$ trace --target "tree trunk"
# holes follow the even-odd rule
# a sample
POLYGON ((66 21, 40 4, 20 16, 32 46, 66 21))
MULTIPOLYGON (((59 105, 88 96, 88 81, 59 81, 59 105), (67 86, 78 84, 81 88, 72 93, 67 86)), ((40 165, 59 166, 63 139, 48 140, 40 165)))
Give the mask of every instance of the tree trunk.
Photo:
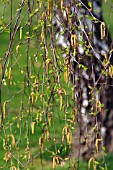
MULTIPOLYGON (((67 11, 65 16, 61 10, 57 11, 62 24, 64 20, 65 30, 66 30, 64 35, 65 37, 64 41, 68 41, 71 44, 71 36, 73 34, 75 34, 78 40, 78 44, 80 43, 79 36, 83 35, 82 36, 83 41, 83 45, 77 45, 77 52, 75 56, 73 52, 75 48, 71 45, 70 46, 70 53, 66 57, 72 61, 71 74, 72 81, 76 91, 75 98, 75 102, 76 108, 78 112, 77 121, 78 125, 73 135, 72 156, 81 157, 88 159, 97 152, 102 150, 103 145, 106 147, 108 152, 113 152, 113 146, 112 148, 113 140, 113 106, 112 102, 113 96, 112 78, 108 74, 109 67, 113 64, 113 57, 110 57, 110 49, 112 49, 110 36, 108 30, 105 31, 105 36, 103 35, 105 30, 104 25, 102 14, 102 10, 101 6, 103 1, 98 0, 92 1, 90 5, 87 0, 83 0, 78 2, 71 1, 65 1, 64 5, 67 11), (106 63, 109 59, 110 63, 108 64, 104 64, 105 61, 106 63), (68 15, 73 15, 69 19, 68 15), (95 12, 95 10, 99 10, 99 12, 95 12), (105 105, 101 108, 101 104, 105 105), (98 143, 98 147, 97 149, 96 143, 98 143), (81 2, 80 6, 77 4, 81 2), (106 74, 102 73, 106 71, 106 74), (85 69, 82 68, 85 66, 85 69)), ((60 26, 59 29, 60 32, 60 26)))

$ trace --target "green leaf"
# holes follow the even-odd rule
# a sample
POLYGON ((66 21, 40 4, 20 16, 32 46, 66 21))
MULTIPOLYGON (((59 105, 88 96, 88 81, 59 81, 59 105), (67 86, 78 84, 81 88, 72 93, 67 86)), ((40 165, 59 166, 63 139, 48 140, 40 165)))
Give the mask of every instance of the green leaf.
POLYGON ((89 0, 88 5, 91 9, 92 8, 92 4, 89 0))

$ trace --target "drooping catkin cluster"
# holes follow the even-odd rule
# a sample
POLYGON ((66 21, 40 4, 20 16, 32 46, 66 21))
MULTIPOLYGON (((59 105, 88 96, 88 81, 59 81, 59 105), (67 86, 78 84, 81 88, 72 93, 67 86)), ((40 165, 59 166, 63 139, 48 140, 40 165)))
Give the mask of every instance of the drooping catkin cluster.
POLYGON ((66 138, 68 143, 70 146, 72 143, 72 132, 67 124, 63 129, 62 132, 62 142, 63 140, 63 143, 66 138))
POLYGON ((62 161, 64 160, 60 157, 61 156, 55 155, 53 158, 53 169, 55 169, 58 163, 58 166, 61 162, 62 161))

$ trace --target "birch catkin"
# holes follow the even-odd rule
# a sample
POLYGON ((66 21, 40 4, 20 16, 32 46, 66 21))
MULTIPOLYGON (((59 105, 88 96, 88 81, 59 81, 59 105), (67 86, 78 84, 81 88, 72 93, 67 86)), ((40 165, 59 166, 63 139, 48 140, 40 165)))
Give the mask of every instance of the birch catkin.
POLYGON ((53 169, 57 168, 56 167, 56 156, 54 156, 53 159, 53 169))
POLYGON ((101 105, 101 102, 98 100, 96 101, 97 111, 100 112, 102 111, 101 105))
POLYGON ((99 146, 98 147, 99 144, 98 143, 104 140, 102 139, 96 139, 95 146, 97 153, 99 149, 98 150, 99 146))
POLYGON ((11 85, 12 83, 12 67, 9 68, 8 78, 10 82, 11 85))
POLYGON ((42 152, 43 154, 44 152, 44 141, 43 137, 40 137, 39 140, 39 145, 42 152))
POLYGON ((33 135, 34 133, 34 128, 35 122, 32 122, 31 125, 31 131, 33 135))
POLYGON ((113 76, 113 66, 111 64, 109 67, 109 74, 112 79, 113 76))
POLYGON ((12 139, 12 143, 11 144, 13 148, 15 145, 15 139, 14 135, 11 135, 12 139))
POLYGON ((90 170, 91 163, 93 160, 93 158, 90 158, 88 162, 88 170, 90 170))
POLYGON ((60 94, 60 110, 62 110, 62 103, 63 97, 62 99, 62 94, 60 94))
POLYGON ((76 56, 77 50, 77 38, 76 34, 71 34, 71 46, 73 46, 74 50, 74 56, 76 56))
POLYGON ((48 0, 48 15, 51 22, 52 20, 52 0, 48 0))
POLYGON ((22 40, 22 27, 20 27, 20 40, 22 40))
POLYGON ((101 27, 100 25, 101 33, 101 39, 104 39, 105 37, 105 23, 103 22, 101 22, 101 27))
POLYGON ((3 115, 5 119, 6 117, 6 110, 7 102, 4 102, 3 107, 3 115))

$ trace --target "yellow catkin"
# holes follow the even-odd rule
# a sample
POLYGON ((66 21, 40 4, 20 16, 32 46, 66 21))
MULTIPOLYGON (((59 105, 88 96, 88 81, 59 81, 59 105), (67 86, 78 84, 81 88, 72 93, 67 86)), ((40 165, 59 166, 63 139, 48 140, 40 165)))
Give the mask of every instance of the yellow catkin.
POLYGON ((11 170, 16 170, 16 168, 13 164, 13 166, 11 166, 11 170))
POLYGON ((111 49, 110 52, 111 55, 113 53, 113 49, 111 49))
POLYGON ((22 29, 24 28, 20 27, 20 40, 22 40, 22 29))
POLYGON ((48 15, 51 22, 52 20, 52 0, 48 0, 48 15))
POLYGON ((113 65, 111 65, 111 74, 113 78, 113 65))
POLYGON ((53 169, 57 168, 56 167, 56 156, 54 156, 53 159, 53 169))
POLYGON ((6 142, 4 138, 3 141, 3 149, 6 150, 6 142))
POLYGON ((28 156, 28 160, 32 159, 31 158, 31 155, 30 151, 28 151, 27 156, 28 156))
POLYGON ((56 163, 59 164, 60 164, 60 160, 58 156, 56 156, 56 163))
POLYGON ((64 141, 65 137, 65 126, 62 131, 62 141, 64 141))
POLYGON ((60 164, 62 160, 63 161, 64 161, 60 156, 56 155, 53 157, 53 169, 55 169, 57 164, 60 164))
POLYGON ((72 134, 70 130, 67 134, 67 141, 70 146, 72 143, 72 134))
POLYGON ((42 43, 44 40, 45 35, 44 30, 44 26, 42 26, 42 31, 41 35, 42 43))
POLYGON ((11 135, 12 139, 12 143, 11 144, 13 148, 15 145, 15 139, 14 135, 11 135))
POLYGON ((76 108, 74 108, 71 113, 71 115, 73 123, 77 122, 75 120, 77 119, 77 115, 78 113, 76 108))
POLYGON ((46 135, 48 141, 50 138, 50 134, 48 130, 47 129, 46 135))
POLYGON ((41 136, 41 138, 39 138, 39 145, 42 152, 43 154, 44 152, 44 140, 41 136))
POLYGON ((71 46, 74 46, 74 42, 73 39, 74 35, 72 33, 71 36, 71 46))
POLYGON ((75 56, 76 56, 77 50, 77 38, 76 34, 71 34, 71 46, 75 47, 74 48, 74 53, 73 51, 74 55, 75 56))
POLYGON ((96 101, 97 111, 100 112, 102 111, 101 105, 101 102, 98 100, 96 101))
POLYGON ((35 122, 32 122, 31 125, 31 133, 34 134, 34 128, 35 122))
POLYGON ((11 85, 12 83, 12 67, 9 68, 8 78, 10 82, 11 85))
POLYGON ((100 25, 101 33, 101 39, 104 39, 105 35, 105 28, 106 30, 105 23, 103 22, 101 22, 101 27, 100 25))
POLYGON ((102 54, 104 55, 104 60, 103 64, 105 67, 109 64, 108 57, 106 53, 102 54))
POLYGON ((66 83, 67 84, 69 80, 69 65, 68 65, 66 70, 64 72, 64 79, 66 83))
POLYGON ((69 63, 68 58, 65 58, 64 61, 64 68, 65 66, 64 73, 64 80, 66 83, 67 85, 69 78, 69 76, 70 72, 69 74, 70 67, 69 63))
POLYGON ((108 59, 107 55, 108 54, 104 53, 105 60, 107 61, 108 59))
POLYGON ((42 115, 43 117, 42 113, 40 113, 40 118, 39 120, 41 123, 42 119, 42 115))
POLYGON ((65 135, 64 131, 64 127, 62 131, 62 142, 64 142, 65 135))
POLYGON ((4 102, 3 107, 3 114, 5 120, 6 117, 6 110, 7 102, 4 102))
POLYGON ((93 161, 93 158, 90 158, 88 162, 88 170, 90 170, 91 161, 93 161))
POLYGON ((64 88, 62 89, 65 95, 67 94, 65 89, 64 88))
POLYGON ((113 66, 111 64, 109 67, 109 74, 112 79, 113 77, 113 66))
POLYGON ((96 162, 97 161, 93 160, 93 170, 97 170, 97 167, 96 162))
POLYGON ((31 101, 32 109, 33 111, 34 101, 34 92, 32 92, 29 97, 30 103, 31 101))
POLYGON ((17 44, 16 49, 16 55, 18 55, 19 44, 18 46, 17 44))
POLYGON ((62 94, 60 94, 60 112, 62 109, 62 100, 63 102, 62 94))
POLYGON ((109 66, 109 74, 112 79, 112 68, 113 67, 109 66))
POLYGON ((46 74, 48 74, 49 67, 50 59, 46 59, 46 74))
POLYGON ((96 139, 95 146, 97 153, 98 151, 98 143, 102 141, 104 139, 96 139))
MULTIPOLYGON (((68 125, 67 125, 63 128, 62 133, 62 141, 64 141, 65 137, 66 134, 66 137, 69 131, 68 125)), ((68 135, 68 137, 69 137, 69 136, 68 135)))
POLYGON ((34 93, 31 93, 31 100, 33 106, 34 103, 34 93))
POLYGON ((9 152, 8 151, 5 155, 4 159, 7 163, 9 161, 11 157, 11 153, 9 152))
POLYGON ((69 15, 69 11, 68 7, 64 8, 66 9, 67 17, 69 15))

